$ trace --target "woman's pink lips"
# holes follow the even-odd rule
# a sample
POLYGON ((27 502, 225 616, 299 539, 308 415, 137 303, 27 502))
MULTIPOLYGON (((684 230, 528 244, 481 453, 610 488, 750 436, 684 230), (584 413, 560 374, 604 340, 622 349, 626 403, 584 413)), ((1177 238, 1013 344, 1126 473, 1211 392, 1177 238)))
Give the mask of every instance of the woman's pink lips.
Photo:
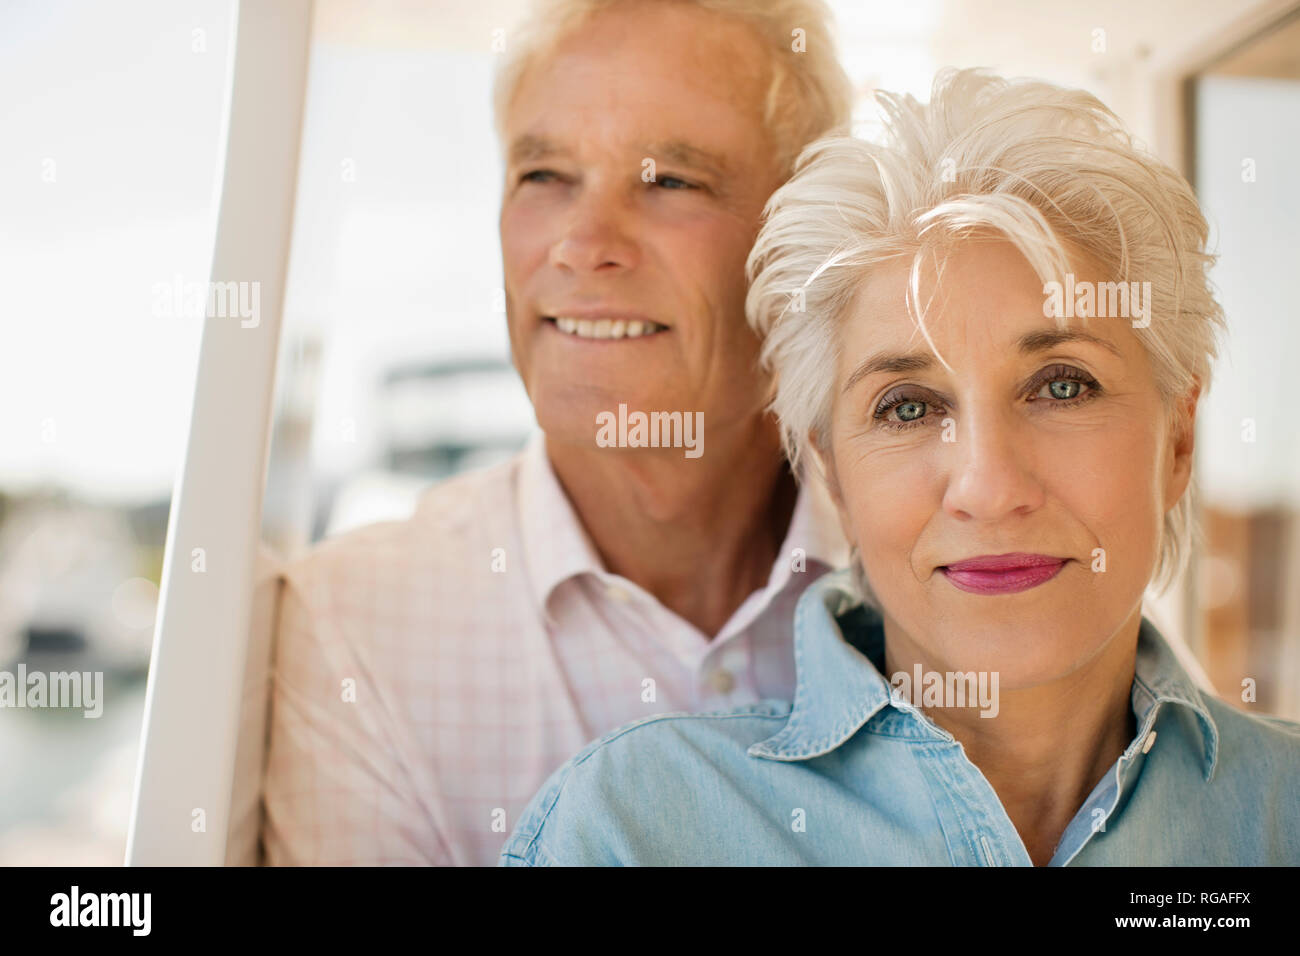
POLYGON ((1035 587, 1053 578, 1066 563, 1066 559, 1037 554, 1012 553, 1012 554, 980 556, 938 568, 953 585, 964 591, 977 594, 999 594, 1019 592, 1035 587))

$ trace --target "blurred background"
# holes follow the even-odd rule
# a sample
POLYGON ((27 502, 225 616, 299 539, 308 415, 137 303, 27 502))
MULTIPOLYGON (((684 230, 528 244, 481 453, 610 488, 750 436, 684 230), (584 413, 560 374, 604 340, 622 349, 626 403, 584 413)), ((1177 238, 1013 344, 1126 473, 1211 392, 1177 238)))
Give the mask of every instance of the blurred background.
MULTIPOLYGON (((106 704, 99 720, 61 709, 0 709, 0 865, 122 863, 169 509, 184 453, 203 320, 157 307, 158 286, 207 281, 214 245, 238 3, 234 0, 3 0, 0 12, 0 288, 4 288, 0 394, 0 670, 102 671, 106 704)), ((325 536, 374 521, 406 516, 428 484, 514 453, 535 424, 508 358, 497 231, 501 170, 489 106, 493 30, 509 30, 525 6, 512 0, 317 0, 262 528, 266 543, 287 558, 325 536)), ((1198 189, 1221 256, 1215 275, 1232 335, 1199 417, 1198 468, 1205 539, 1187 576, 1152 606, 1190 644, 1223 697, 1249 710, 1300 718, 1300 444, 1288 400, 1300 351, 1300 302, 1289 287, 1300 261, 1300 6, 1290 2, 1071 0, 834 0, 840 51, 858 91, 857 132, 873 135, 872 89, 926 94, 939 66, 985 66, 1003 74, 1036 76, 1093 91, 1198 189), (1243 677, 1255 680, 1255 700, 1241 701, 1243 677)))

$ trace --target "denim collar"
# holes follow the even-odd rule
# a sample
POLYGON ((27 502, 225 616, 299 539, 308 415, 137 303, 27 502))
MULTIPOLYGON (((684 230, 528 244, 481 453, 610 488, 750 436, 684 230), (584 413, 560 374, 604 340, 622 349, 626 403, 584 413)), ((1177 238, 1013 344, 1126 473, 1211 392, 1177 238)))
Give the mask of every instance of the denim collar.
POLYGON ((775 735, 750 747, 749 755, 784 761, 808 759, 833 751, 890 702, 890 686, 868 656, 846 640, 840 625, 862 602, 853 595, 848 570, 828 573, 809 586, 796 605, 794 628, 794 651, 796 666, 796 690, 789 720, 775 735))
MULTIPOLYGON (((788 721, 775 735, 750 747, 750 756, 785 761, 801 760, 821 756, 839 747, 888 704, 913 717, 910 736, 953 740, 952 736, 906 701, 891 698, 890 685, 868 656, 873 646, 883 646, 883 630, 879 613, 865 606, 854 594, 849 571, 843 570, 824 575, 807 589, 795 607, 794 648, 797 671, 796 692, 788 721)), ((1217 761, 1218 732, 1201 692, 1156 627, 1143 616, 1139 636, 1130 701, 1139 731, 1124 753, 1130 760, 1142 746, 1162 706, 1185 706, 1195 714, 1200 735, 1200 760, 1205 780, 1210 780, 1217 761)))

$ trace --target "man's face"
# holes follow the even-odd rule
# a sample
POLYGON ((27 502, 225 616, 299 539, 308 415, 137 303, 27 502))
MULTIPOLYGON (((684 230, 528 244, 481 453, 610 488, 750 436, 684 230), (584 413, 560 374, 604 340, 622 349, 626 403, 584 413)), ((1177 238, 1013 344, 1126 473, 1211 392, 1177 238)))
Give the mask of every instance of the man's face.
POLYGON ((510 338, 514 361, 534 406, 539 424, 554 443, 594 444, 597 415, 626 403, 630 411, 700 411, 710 432, 751 421, 761 413, 767 381, 756 368, 758 343, 744 321, 744 263, 756 235, 764 202, 781 181, 760 109, 766 82, 760 42, 737 20, 667 4, 631 4, 601 13, 572 34, 524 75, 506 117, 506 178, 500 222, 510 338))

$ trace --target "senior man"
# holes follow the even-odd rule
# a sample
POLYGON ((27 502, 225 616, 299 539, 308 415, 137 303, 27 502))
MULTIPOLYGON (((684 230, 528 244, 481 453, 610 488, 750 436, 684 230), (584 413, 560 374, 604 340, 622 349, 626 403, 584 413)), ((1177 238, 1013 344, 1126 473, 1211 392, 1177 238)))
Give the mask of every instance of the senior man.
POLYGON ((495 104, 506 169, 500 224, 511 351, 544 434, 502 466, 456 478, 427 491, 411 520, 371 526, 324 543, 288 570, 279 626, 263 838, 271 864, 493 864, 525 803, 552 772, 593 737, 631 720, 667 711, 711 709, 790 695, 794 685, 792 610, 808 582, 847 559, 833 509, 814 485, 797 486, 766 405, 771 383, 758 368, 758 343, 744 320, 745 264, 767 197, 788 177, 800 148, 828 131, 847 130, 851 98, 821 0, 556 0, 536 7, 498 74, 495 104))

